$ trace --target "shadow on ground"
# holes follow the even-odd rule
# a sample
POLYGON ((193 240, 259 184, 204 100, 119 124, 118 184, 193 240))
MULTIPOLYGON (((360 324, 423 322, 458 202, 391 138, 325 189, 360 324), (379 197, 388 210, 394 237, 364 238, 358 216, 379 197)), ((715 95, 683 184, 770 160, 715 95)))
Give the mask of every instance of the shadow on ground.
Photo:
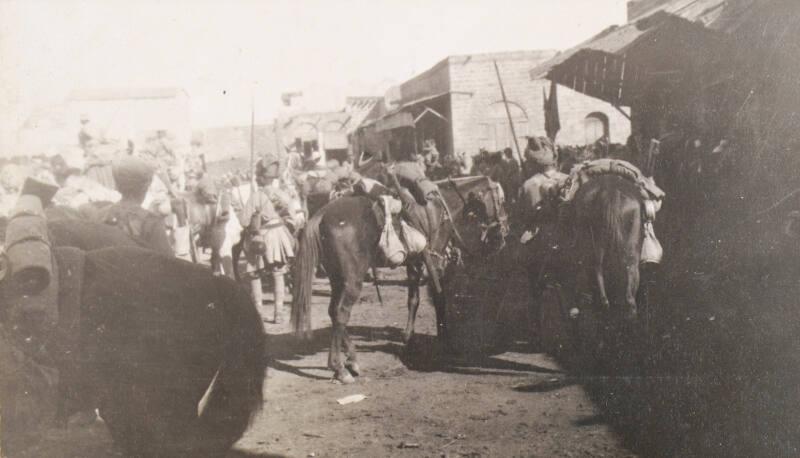
MULTIPOLYGON (((470 375, 518 375, 526 373, 559 374, 561 371, 535 365, 506 360, 498 357, 477 352, 465 353, 455 353, 452 348, 460 348, 457 344, 446 345, 434 336, 423 334, 416 334, 408 346, 402 342, 402 330, 392 327, 350 326, 348 331, 357 348, 358 353, 372 353, 379 352, 394 356, 400 360, 408 369, 423 372, 439 372, 470 375)), ((302 340, 289 333, 269 336, 269 365, 276 370, 287 372, 306 378, 323 379, 328 378, 306 372, 309 369, 327 369, 323 367, 309 367, 305 366, 301 369, 293 365, 292 361, 299 361, 306 356, 330 349, 331 327, 313 330, 309 339, 302 340)), ((495 352, 503 353, 498 348, 495 352)))

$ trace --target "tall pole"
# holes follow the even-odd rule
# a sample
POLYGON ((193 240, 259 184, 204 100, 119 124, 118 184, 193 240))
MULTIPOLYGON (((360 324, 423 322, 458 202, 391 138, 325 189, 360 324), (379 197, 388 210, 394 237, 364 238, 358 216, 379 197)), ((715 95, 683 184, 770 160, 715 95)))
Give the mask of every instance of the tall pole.
POLYGON ((523 160, 518 142, 512 117, 510 111, 504 88, 500 74, 498 65, 495 59, 494 65, 496 72, 498 81, 500 88, 503 101, 507 115, 510 127, 511 132, 519 161, 522 166, 523 160))
POLYGON ((251 180, 250 178, 251 195, 254 195, 256 187, 255 184, 255 162, 254 139, 254 94, 251 94, 251 115, 250 138, 250 162, 251 180))

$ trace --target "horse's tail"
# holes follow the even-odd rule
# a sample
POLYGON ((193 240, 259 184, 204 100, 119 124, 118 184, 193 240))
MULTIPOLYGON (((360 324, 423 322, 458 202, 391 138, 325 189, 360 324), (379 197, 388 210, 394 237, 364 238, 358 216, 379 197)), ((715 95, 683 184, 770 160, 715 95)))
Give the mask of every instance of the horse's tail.
POLYGON ((625 192, 623 187, 617 186, 608 186, 605 192, 598 194, 605 197, 598 206, 597 221, 591 224, 594 229, 592 233, 593 254, 595 258, 596 279, 600 294, 600 299, 607 307, 609 300, 616 301, 628 300, 629 288, 636 288, 636 281, 632 282, 632 275, 638 274, 638 263, 639 253, 635 253, 632 249, 631 236, 632 225, 641 223, 629 219, 635 216, 630 212, 639 210, 640 203, 625 192), (630 270, 636 268, 636 273, 630 270))
POLYGON ((601 243, 608 254, 613 254, 613 260, 624 253, 625 244, 623 215, 621 211, 623 207, 623 194, 620 190, 615 190, 609 193, 609 201, 602 207, 599 224, 604 238, 601 243))
POLYGON ((291 320, 295 333, 299 336, 308 337, 311 330, 311 315, 310 311, 314 276, 320 258, 321 246, 320 226, 323 215, 323 211, 318 211, 307 223, 300 234, 298 251, 294 267, 294 282, 291 320))
POLYGON ((211 456, 223 455, 243 434, 254 416, 263 405, 263 388, 266 372, 266 361, 265 334, 260 316, 247 291, 227 278, 221 277, 217 280, 220 298, 216 306, 223 309, 221 324, 224 337, 222 361, 205 395, 199 402, 198 410, 200 421, 199 442, 204 443, 199 449, 211 456))

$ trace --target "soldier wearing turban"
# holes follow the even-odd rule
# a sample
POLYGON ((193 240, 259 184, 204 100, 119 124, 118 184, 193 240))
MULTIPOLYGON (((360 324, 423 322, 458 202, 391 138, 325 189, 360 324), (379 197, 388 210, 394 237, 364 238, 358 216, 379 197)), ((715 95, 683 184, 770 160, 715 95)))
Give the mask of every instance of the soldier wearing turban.
POLYGON ((112 171, 116 186, 122 197, 119 202, 103 210, 100 215, 101 220, 107 224, 113 225, 124 231, 143 246, 165 254, 172 255, 173 251, 167 237, 165 225, 162 217, 143 208, 142 204, 152 181, 155 170, 150 164, 141 159, 129 155, 113 162, 112 171))

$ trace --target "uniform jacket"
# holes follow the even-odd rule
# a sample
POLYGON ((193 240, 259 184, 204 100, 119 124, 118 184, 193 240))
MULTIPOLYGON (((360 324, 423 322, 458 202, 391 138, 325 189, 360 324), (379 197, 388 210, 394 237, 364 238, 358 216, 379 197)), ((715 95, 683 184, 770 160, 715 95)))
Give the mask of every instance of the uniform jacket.
POLYGON ((126 201, 121 201, 101 211, 99 217, 102 222, 115 226, 125 232, 144 247, 148 248, 163 254, 172 255, 173 251, 167 237, 165 225, 162 217, 143 208, 134 202, 126 201))

